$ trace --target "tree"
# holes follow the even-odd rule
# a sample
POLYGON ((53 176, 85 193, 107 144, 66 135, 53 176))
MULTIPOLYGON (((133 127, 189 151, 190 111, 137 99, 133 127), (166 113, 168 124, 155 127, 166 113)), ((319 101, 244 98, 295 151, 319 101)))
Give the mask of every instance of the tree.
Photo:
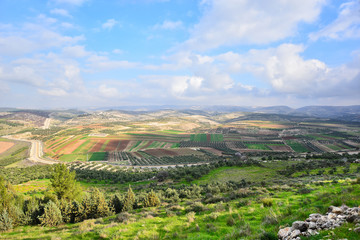
POLYGON ((79 195, 80 191, 79 185, 77 183, 75 179, 75 172, 70 172, 67 168, 65 164, 56 164, 53 169, 53 172, 51 180, 50 178, 51 183, 51 187, 57 196, 59 200, 61 199, 65 199, 72 200, 76 198, 79 195))
POLYGON ((45 206, 43 215, 39 217, 39 219, 41 223, 41 225, 46 226, 53 227, 51 226, 56 226, 62 223, 63 221, 61 220, 63 220, 60 209, 58 207, 54 202, 50 201, 45 205, 45 206))
POLYGON ((128 211, 132 210, 135 202, 135 195, 130 185, 129 186, 128 191, 125 197, 124 205, 122 211, 128 211))
POLYGON ((148 193, 144 201, 144 206, 147 207, 151 207, 158 206, 160 205, 160 201, 159 199, 153 190, 150 190, 152 191, 148 193))

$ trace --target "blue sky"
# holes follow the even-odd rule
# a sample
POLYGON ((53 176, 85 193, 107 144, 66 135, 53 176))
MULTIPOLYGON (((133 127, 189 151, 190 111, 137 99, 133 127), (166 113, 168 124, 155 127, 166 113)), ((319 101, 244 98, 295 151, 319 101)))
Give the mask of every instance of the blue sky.
POLYGON ((136 105, 224 105, 257 106, 286 105, 293 107, 309 105, 360 105, 360 2, 356 0, 343 1, 327 0, 305 0, 299 1, 265 0, 114 0, 0 0, 0 107, 50 108, 93 107, 136 105))

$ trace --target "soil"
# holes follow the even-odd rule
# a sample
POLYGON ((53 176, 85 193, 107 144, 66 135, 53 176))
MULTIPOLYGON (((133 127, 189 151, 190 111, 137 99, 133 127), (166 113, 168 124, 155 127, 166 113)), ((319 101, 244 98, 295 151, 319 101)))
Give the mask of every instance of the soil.
POLYGON ((6 151, 12 147, 13 145, 14 147, 14 142, 0 142, 0 154, 6 151))

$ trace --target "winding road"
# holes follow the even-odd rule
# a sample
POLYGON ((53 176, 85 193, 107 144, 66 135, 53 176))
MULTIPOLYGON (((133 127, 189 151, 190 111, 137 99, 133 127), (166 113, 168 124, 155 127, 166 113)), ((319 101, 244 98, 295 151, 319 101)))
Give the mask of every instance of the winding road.
MULTIPOLYGON (((43 146, 41 141, 37 140, 30 140, 22 138, 16 138, 12 136, 3 136, 1 137, 9 139, 11 140, 28 142, 31 143, 30 154, 29 158, 28 156, 28 160, 29 160, 36 163, 47 164, 54 164, 58 163, 57 161, 47 158, 43 158, 43 146)), ((45 129, 49 128, 50 123, 50 119, 48 117, 45 121, 43 129, 45 129)))

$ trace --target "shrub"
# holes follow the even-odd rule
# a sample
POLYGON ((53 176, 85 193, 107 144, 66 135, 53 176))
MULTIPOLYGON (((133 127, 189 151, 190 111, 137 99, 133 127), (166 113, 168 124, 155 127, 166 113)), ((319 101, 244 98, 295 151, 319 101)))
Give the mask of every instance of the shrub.
POLYGON ((188 212, 186 215, 186 217, 189 223, 190 223, 194 222, 195 218, 195 214, 197 213, 193 212, 188 212))
POLYGON ((144 206, 147 207, 151 207, 158 206, 160 205, 160 201, 159 199, 153 190, 150 190, 152 191, 148 193, 144 201, 144 206))
POLYGON ((97 220, 93 219, 89 219, 91 220, 85 220, 84 222, 80 223, 79 228, 80 232, 88 232, 93 229, 94 225, 95 227, 95 221, 97 220))
POLYGON ((6 210, 4 210, 0 215, 0 231, 5 231, 9 230, 13 228, 13 224, 12 224, 13 222, 6 210))
POLYGON ((39 218, 40 221, 42 226, 50 226, 48 227, 56 226, 62 223, 63 222, 62 219, 61 211, 60 210, 54 202, 50 201, 45 205, 44 212, 45 213, 41 216, 39 218))
POLYGON ((116 221, 121 223, 126 222, 130 219, 131 216, 132 215, 126 212, 121 212, 123 213, 118 214, 115 219, 116 221))
POLYGON ((278 239, 276 235, 273 233, 267 232, 265 232, 261 235, 260 240, 276 240, 278 239))
POLYGON ((205 206, 200 202, 196 202, 194 203, 190 206, 189 207, 187 210, 189 212, 193 211, 194 212, 199 213, 205 211, 205 206))
POLYGON ((230 226, 234 226, 235 224, 235 219, 231 216, 230 215, 227 219, 227 225, 230 226))
POLYGON ((217 212, 213 212, 208 215, 208 219, 211 221, 214 221, 221 215, 217 212))
POLYGON ((239 208, 245 206, 247 206, 248 205, 250 201, 246 199, 243 199, 239 200, 239 202, 235 205, 239 208))
POLYGON ((270 198, 263 198, 262 200, 261 198, 261 203, 262 203, 264 207, 271 207, 273 204, 273 200, 270 198))

